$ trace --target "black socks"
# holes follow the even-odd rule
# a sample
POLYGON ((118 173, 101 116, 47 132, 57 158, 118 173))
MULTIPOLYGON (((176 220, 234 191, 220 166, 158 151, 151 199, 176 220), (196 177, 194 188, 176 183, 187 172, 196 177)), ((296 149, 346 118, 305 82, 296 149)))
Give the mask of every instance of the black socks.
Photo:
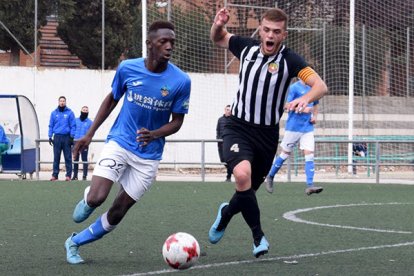
POLYGON ((264 234, 261 228, 260 217, 260 211, 255 193, 253 189, 247 190, 242 192, 236 191, 229 203, 229 205, 222 209, 222 218, 217 228, 218 231, 225 229, 233 216, 238 213, 241 212, 245 221, 249 226, 253 234, 254 242, 256 246, 260 243, 260 241, 264 234))

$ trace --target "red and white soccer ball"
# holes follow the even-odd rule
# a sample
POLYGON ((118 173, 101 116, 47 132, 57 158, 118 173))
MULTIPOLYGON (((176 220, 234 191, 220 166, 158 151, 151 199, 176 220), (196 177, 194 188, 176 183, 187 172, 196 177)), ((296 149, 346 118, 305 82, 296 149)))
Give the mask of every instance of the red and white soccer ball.
POLYGON ((191 235, 187 233, 182 232, 178 232, 169 236, 166 240, 163 245, 162 252, 164 261, 171 267, 175 269, 186 269, 190 267, 195 263, 196 263, 200 255, 200 248, 199 244, 195 238, 191 235))

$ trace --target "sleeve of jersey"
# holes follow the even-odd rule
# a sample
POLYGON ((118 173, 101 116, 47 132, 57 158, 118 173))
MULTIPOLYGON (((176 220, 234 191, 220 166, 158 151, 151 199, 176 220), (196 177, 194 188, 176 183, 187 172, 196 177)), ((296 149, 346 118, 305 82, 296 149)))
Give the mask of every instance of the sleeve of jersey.
POLYGON ((293 77, 298 77, 301 70, 309 66, 307 64, 306 62, 301 56, 290 50, 287 55, 286 58, 288 65, 289 74, 293 77))
POLYGON ((241 54, 244 49, 249 46, 253 46, 253 45, 257 44, 256 40, 255 40, 251 38, 243 37, 235 35, 234 35, 230 37, 229 44, 229 49, 233 55, 240 59, 241 54))
POLYGON ((120 100, 124 93, 125 92, 123 88, 124 85, 122 75, 122 70, 124 63, 122 62, 118 67, 116 71, 115 75, 113 79, 111 87, 112 87, 112 94, 115 100, 120 100))
POLYGON ((187 114, 189 109, 189 104, 191 88, 191 81, 189 77, 187 76, 183 84, 180 88, 180 90, 175 99, 173 104, 172 111, 174 113, 178 113, 187 114))
POLYGON ((48 136, 50 139, 53 135, 54 119, 54 113, 53 110, 50 116, 48 131, 48 136))
POLYGON ((73 138, 75 136, 76 128, 76 121, 75 116, 73 112, 70 113, 69 125, 71 130, 70 131, 70 136, 73 138))

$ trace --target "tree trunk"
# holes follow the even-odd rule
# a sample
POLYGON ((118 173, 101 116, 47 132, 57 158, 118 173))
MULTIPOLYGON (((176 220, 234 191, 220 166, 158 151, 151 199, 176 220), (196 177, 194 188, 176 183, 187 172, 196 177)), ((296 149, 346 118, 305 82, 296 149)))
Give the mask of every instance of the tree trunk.
POLYGON ((20 48, 18 47, 14 47, 11 49, 11 53, 10 64, 12 66, 19 66, 19 60, 20 48))

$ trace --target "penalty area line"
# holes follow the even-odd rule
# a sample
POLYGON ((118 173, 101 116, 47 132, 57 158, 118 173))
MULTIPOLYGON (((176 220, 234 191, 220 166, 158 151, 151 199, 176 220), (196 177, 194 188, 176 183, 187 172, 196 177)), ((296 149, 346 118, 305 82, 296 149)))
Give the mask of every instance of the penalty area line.
MULTIPOLYGON (((220 267, 236 265, 245 264, 264 262, 269 262, 281 260, 299 259, 303 258, 337 254, 370 250, 374 250, 399 247, 410 246, 414 246, 414 241, 402 243, 395 244, 383 245, 364 247, 345 249, 328 251, 325 251, 314 253, 299 254, 287 256, 272 257, 266 258, 248 260, 225 262, 217 263, 201 265, 197 265, 190 268, 187 270, 198 270, 211 268, 216 267, 220 267)), ((159 275, 161 274, 178 272, 181 270, 165 269, 164 270, 152 271, 140 273, 120 275, 121 276, 136 276, 155 275, 159 275)))
POLYGON ((397 205, 412 204, 410 203, 405 203, 391 202, 389 203, 367 203, 339 205, 321 206, 314 207, 294 210, 295 211, 290 211, 283 214, 283 218, 295 222, 321 226, 325 227, 329 227, 347 229, 367 231, 386 233, 409 234, 413 233, 410 231, 401 231, 395 230, 381 229, 362 227, 358 227, 343 225, 337 225, 333 224, 321 223, 316 222, 302 219, 296 216, 297 214, 307 212, 331 208, 355 207, 368 206, 378 206, 393 205, 397 205))

